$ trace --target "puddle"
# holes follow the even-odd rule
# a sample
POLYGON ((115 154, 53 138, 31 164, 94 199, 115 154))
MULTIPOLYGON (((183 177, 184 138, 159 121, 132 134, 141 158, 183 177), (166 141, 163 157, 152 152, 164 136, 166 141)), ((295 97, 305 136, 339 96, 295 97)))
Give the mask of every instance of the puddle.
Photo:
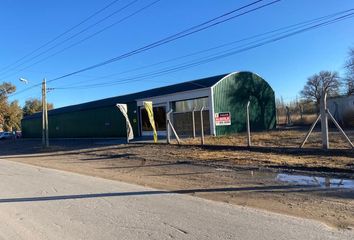
POLYGON ((281 173, 283 174, 277 174, 276 179, 278 181, 296 184, 302 185, 315 186, 327 188, 339 188, 354 189, 354 180, 348 179, 339 179, 323 177, 308 176, 304 175, 299 175, 285 174, 281 173))

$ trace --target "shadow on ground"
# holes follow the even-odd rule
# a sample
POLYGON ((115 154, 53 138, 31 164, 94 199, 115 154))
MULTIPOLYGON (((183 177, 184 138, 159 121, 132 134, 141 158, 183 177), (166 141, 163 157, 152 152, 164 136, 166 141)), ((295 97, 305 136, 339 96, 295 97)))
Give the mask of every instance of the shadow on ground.
POLYGON ((159 195, 170 194, 189 194, 219 192, 232 192, 255 191, 269 191, 289 189, 297 189, 310 188, 310 186, 300 185, 277 185, 273 186, 266 186, 244 187, 219 188, 199 189, 188 189, 169 191, 158 190, 146 191, 124 192, 108 193, 86 194, 71 195, 51 196, 34 197, 12 198, 8 198, 0 199, 0 203, 32 202, 51 201, 60 200, 85 199, 97 198, 112 197, 139 196, 159 195))

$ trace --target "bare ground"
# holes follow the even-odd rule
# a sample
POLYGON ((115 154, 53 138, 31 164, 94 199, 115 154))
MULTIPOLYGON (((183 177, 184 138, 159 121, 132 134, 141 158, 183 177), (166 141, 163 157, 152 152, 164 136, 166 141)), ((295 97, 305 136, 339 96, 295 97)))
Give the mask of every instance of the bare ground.
MULTIPOLYGON (((119 144, 105 140, 78 140, 52 141, 51 149, 43 150, 40 146, 40 141, 36 140, 4 141, 0 142, 0 159, 6 159, 41 166, 70 171, 93 176, 139 184, 152 187, 229 203, 253 207, 286 214, 319 220, 324 222, 331 226, 342 228, 354 228, 354 189, 347 189, 325 188, 286 183, 277 181, 278 172, 296 172, 318 176, 345 178, 354 178, 354 151, 350 150, 338 134, 331 133, 333 151, 320 151, 320 142, 316 140, 318 132, 311 138, 307 148, 301 151, 295 148, 300 143, 305 131, 276 131, 254 134, 252 139, 255 147, 249 149, 245 145, 245 135, 216 138, 210 137, 206 139, 207 146, 201 147, 193 144, 199 143, 198 139, 185 139, 183 146, 173 145, 138 143, 128 144, 119 144)), ((353 132, 349 134, 353 141, 353 132)))
MULTIPOLYGON (((282 169, 327 172, 331 175, 340 174, 342 177, 345 172, 347 177, 351 177, 354 172, 354 151, 345 139, 339 132, 333 130, 329 132, 330 145, 330 150, 322 150, 321 135, 320 131, 313 131, 303 149, 298 149, 306 134, 306 130, 276 130, 274 131, 252 133, 252 148, 247 148, 247 138, 246 134, 241 134, 222 137, 205 137, 205 148, 209 150, 197 153, 191 151, 190 155, 193 159, 204 160, 219 160, 226 159, 234 164, 241 165, 249 165, 259 167, 270 167, 282 169)), ((200 144, 200 138, 194 139, 184 139, 182 145, 193 146, 200 144)), ((354 142, 354 131, 346 131, 351 141, 354 142)))

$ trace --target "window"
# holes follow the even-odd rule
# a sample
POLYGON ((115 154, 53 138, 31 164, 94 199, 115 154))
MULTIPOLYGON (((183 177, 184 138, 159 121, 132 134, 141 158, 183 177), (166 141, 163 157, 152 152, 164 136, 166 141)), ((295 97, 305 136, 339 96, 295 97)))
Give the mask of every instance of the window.
MULTIPOLYGON (((166 131, 166 112, 165 107, 153 107, 154 119, 157 132, 158 131, 166 131)), ((142 131, 153 131, 152 127, 151 126, 147 112, 144 107, 141 109, 142 125, 142 131)))
POLYGON ((204 98, 191 99, 187 100, 173 102, 172 105, 174 112, 189 112, 193 111, 194 107, 196 110, 200 110, 204 105, 204 108, 208 108, 209 100, 208 102, 208 97, 204 97, 204 98))

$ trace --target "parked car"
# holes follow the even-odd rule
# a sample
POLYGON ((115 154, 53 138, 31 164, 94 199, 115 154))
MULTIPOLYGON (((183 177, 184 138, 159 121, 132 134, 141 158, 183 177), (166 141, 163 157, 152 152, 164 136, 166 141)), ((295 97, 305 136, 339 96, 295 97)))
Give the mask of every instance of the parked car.
POLYGON ((17 139, 22 137, 22 132, 20 131, 16 131, 16 137, 17 139))
POLYGON ((11 139, 13 136, 14 135, 10 132, 4 132, 0 133, 0 140, 5 139, 11 139))

